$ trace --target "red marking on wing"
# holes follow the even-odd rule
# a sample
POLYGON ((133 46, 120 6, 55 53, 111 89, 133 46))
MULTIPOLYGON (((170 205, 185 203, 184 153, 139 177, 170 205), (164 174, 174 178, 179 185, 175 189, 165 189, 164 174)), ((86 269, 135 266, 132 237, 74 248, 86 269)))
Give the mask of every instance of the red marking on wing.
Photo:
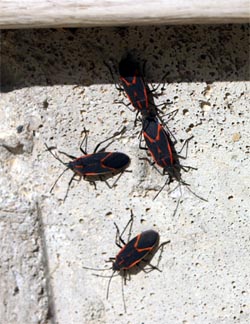
POLYGON ((152 247, 142 248, 138 248, 138 244, 140 240, 141 235, 140 233, 137 237, 137 239, 134 245, 134 248, 139 252, 149 251, 152 250, 152 247))
POLYGON ((136 73, 133 78, 132 83, 134 85, 137 83, 136 78, 136 73))
POLYGON ((122 81, 123 82, 129 87, 133 84, 131 83, 124 78, 122 77, 120 78, 122 81))

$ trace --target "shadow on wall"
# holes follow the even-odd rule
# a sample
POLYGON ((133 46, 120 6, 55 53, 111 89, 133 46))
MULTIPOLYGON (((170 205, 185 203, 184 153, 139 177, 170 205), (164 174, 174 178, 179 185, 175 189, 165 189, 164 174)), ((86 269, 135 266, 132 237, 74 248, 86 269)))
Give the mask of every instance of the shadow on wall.
POLYGON ((157 26, 135 27, 52 29, 8 30, 2 31, 1 52, 1 91, 6 92, 19 88, 34 86, 59 85, 63 84, 72 85, 84 85, 114 83, 111 76, 103 61, 112 61, 116 67, 122 56, 127 52, 133 50, 142 62, 146 60, 146 82, 161 82, 165 73, 165 81, 169 83, 176 82, 205 82, 210 83, 216 81, 247 81, 249 77, 249 66, 248 25, 193 25, 191 26, 157 26))

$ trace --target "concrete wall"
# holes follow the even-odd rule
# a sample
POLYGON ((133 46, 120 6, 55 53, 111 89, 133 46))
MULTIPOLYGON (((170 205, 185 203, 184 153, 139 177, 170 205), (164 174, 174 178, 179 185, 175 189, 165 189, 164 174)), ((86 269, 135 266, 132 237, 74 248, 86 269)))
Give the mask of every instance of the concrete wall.
MULTIPOLYGON (((10 324, 57 323, 61 324, 132 323, 186 324, 190 323, 215 324, 249 323, 249 307, 249 207, 249 51, 246 25, 211 26, 103 28, 70 30, 64 29, 2 31, 0 122, 0 210, 1 263, 0 274, 0 322, 10 324), (172 102, 163 111, 167 113, 178 108, 178 113, 167 123, 178 141, 176 148, 180 149, 184 140, 193 135, 184 164, 199 168, 181 175, 195 193, 205 198, 208 202, 200 200, 183 187, 175 190, 176 182, 165 188, 156 200, 151 201, 166 179, 140 158, 148 154, 137 147, 140 123, 134 128, 135 114, 123 105, 113 103, 124 98, 116 89, 103 60, 112 61, 116 65, 124 53, 132 50, 143 60, 147 60, 145 73, 147 82, 158 84, 166 72, 166 90, 155 103, 172 102), (128 131, 113 143, 110 149, 125 152, 131 157, 130 173, 124 173, 112 191, 103 183, 97 182, 97 189, 84 181, 73 183, 67 199, 63 202, 71 172, 66 172, 50 195, 50 189, 64 167, 47 152, 44 143, 75 156, 80 156, 79 147, 85 126, 89 131, 89 153, 102 140, 111 135, 124 125, 128 131), (154 271, 148 274, 141 272, 135 274, 123 289, 128 313, 124 313, 120 277, 114 277, 111 284, 109 300, 105 300, 108 278, 93 276, 94 271, 86 270, 84 266, 96 268, 108 267, 105 261, 116 253, 114 220, 122 230, 130 216, 130 208, 135 214, 133 235, 151 227, 160 232, 161 241, 172 240, 165 246, 159 266, 162 272, 154 271), (179 197, 181 203, 173 216, 179 197)), ((157 263, 157 254, 151 263, 157 263)), ((111 275, 107 272, 97 274, 111 275)))

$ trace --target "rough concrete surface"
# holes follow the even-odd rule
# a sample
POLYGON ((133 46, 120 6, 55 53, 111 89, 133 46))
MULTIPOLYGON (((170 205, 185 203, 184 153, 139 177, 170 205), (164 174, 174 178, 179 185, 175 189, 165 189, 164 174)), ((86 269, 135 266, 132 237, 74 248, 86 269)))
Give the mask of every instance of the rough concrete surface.
MULTIPOLYGON (((249 55, 248 38, 249 26, 245 25, 148 27, 2 31, 1 35, 0 164, 0 210, 1 263, 0 272, 0 322, 11 324, 56 323, 60 324, 135 323, 145 324, 162 323, 246 324, 250 322, 249 251, 249 184, 249 55), (169 102, 163 112, 179 111, 173 116, 165 116, 168 126, 178 141, 175 149, 180 150, 185 139, 193 136, 188 148, 187 159, 180 162, 197 168, 181 175, 195 193, 207 199, 207 202, 200 200, 184 187, 175 189, 176 182, 165 188, 156 200, 152 200, 166 179, 142 159, 148 154, 137 146, 141 123, 134 127, 135 113, 114 100, 128 100, 116 90, 110 74, 103 63, 103 59, 116 66, 123 55, 131 50, 146 63, 145 73, 148 83, 158 84, 166 80, 166 91, 156 99, 156 103, 169 102), (44 143, 75 156, 81 156, 79 148, 85 126, 89 131, 88 152, 92 152, 97 143, 111 135, 123 126, 127 127, 126 133, 116 139, 109 149, 126 153, 131 157, 130 172, 123 173, 114 189, 109 189, 104 182, 97 182, 97 189, 86 181, 74 182, 64 203, 63 201, 72 172, 68 170, 60 179, 51 194, 50 189, 64 167, 47 152, 44 143), (112 279, 108 301, 106 297, 108 278, 93 275, 111 276, 112 271, 96 272, 83 267, 103 268, 111 266, 104 261, 116 255, 114 220, 122 230, 129 220, 131 208, 135 215, 133 235, 150 228, 158 230, 162 241, 171 240, 163 251, 159 266, 162 272, 154 271, 147 274, 142 271, 132 275, 123 290, 128 313, 124 312, 120 275, 112 279), (175 215, 176 204, 180 197, 180 203, 175 215)), ((156 265, 159 253, 151 261, 156 265)))

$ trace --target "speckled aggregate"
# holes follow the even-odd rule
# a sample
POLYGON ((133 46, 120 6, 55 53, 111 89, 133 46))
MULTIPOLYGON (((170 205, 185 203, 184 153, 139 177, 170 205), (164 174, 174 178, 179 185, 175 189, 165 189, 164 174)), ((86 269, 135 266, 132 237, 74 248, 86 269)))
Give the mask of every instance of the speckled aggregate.
POLYGON ((249 87, 248 25, 180 26, 113 28, 2 31, 0 122, 0 209, 1 261, 0 317, 3 323, 16 324, 46 323, 73 324, 122 323, 221 324, 248 323, 250 318, 249 303, 249 246, 249 87), (184 164, 199 168, 183 174, 183 178, 195 192, 209 201, 205 203, 194 196, 183 187, 181 202, 175 216, 173 215, 180 192, 173 183, 154 201, 151 200, 166 180, 141 158, 147 154, 138 148, 140 125, 134 127, 135 114, 116 100, 127 100, 115 88, 112 78, 102 60, 117 65, 122 55, 132 49, 146 64, 146 81, 155 84, 161 83, 165 73, 166 89, 155 103, 171 102, 165 109, 166 114, 178 108, 178 113, 167 122, 178 141, 176 148, 180 149, 184 140, 193 135, 184 164), (131 207, 135 215, 133 235, 151 227, 160 233, 162 241, 170 239, 171 243, 165 247, 160 265, 162 272, 139 273, 131 277, 124 290, 128 312, 124 314, 120 277, 114 277, 110 289, 110 300, 105 300, 108 278, 96 277, 82 266, 104 268, 106 259, 116 255, 114 220, 122 229, 129 219, 131 207), (68 171, 59 181, 51 195, 49 190, 64 167, 45 150, 44 142, 74 156, 81 156, 79 148, 85 127, 90 130, 89 153, 102 140, 123 126, 127 126, 127 132, 113 143, 110 149, 124 152, 131 157, 130 173, 123 174, 114 190, 109 190, 105 183, 97 182, 97 190, 86 181, 74 182, 65 203, 63 199, 72 173, 68 171))

